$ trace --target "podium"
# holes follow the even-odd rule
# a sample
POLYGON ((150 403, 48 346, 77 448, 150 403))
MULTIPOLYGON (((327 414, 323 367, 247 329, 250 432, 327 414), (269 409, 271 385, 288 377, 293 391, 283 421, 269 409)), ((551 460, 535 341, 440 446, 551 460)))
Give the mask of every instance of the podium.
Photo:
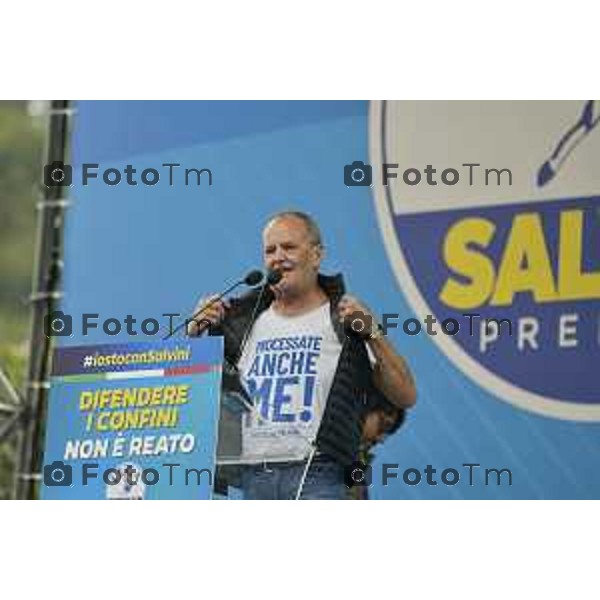
POLYGON ((245 459, 243 444, 244 419, 255 409, 236 368, 224 359, 223 337, 207 337, 60 347, 54 351, 45 439, 44 468, 41 495, 43 499, 211 499, 215 494, 226 495, 229 487, 240 488, 243 466, 257 462, 245 459), (130 485, 127 472, 134 470, 135 485, 130 485))

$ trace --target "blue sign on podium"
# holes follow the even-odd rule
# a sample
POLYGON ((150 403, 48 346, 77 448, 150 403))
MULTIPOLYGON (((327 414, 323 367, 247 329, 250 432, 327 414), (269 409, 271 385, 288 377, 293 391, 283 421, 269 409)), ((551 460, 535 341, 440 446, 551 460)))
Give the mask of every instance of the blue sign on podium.
POLYGON ((223 350, 221 337, 132 343, 62 347, 55 350, 49 403, 41 497, 45 499, 211 499, 214 480, 223 350))

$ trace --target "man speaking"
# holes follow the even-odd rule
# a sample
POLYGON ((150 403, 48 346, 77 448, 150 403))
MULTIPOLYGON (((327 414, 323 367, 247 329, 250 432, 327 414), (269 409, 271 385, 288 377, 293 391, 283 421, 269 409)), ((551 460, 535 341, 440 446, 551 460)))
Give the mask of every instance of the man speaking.
POLYGON ((242 488, 246 499, 346 499, 350 492, 343 476, 358 457, 364 420, 367 413, 387 404, 403 410, 414 405, 416 397, 415 385, 406 362, 383 336, 373 316, 363 303, 346 294, 341 275, 325 276, 319 272, 324 250, 318 226, 310 216, 301 212, 289 211, 277 214, 268 221, 263 232, 264 262, 267 270, 281 274, 276 284, 264 286, 230 302, 204 298, 197 308, 209 304, 188 326, 189 335, 198 335, 210 325, 211 335, 224 335, 226 361, 238 367, 243 382, 254 403, 254 410, 247 414, 242 427, 242 488))

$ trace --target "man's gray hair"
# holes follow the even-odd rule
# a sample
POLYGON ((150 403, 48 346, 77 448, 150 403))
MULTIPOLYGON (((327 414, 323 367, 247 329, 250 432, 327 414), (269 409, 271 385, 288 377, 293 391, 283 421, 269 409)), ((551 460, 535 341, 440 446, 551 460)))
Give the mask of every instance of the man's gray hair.
POLYGON ((301 220, 304 224, 313 243, 320 246, 323 246, 321 232, 317 223, 309 214, 299 211, 290 210, 277 213, 267 220, 267 225, 276 220, 289 217, 301 220))

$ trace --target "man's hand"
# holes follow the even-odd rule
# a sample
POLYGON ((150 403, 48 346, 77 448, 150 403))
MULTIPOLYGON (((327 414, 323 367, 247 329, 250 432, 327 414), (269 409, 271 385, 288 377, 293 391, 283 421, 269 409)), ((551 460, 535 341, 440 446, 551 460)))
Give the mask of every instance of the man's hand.
POLYGON ((223 320, 226 311, 230 306, 229 301, 225 299, 217 300, 218 295, 211 295, 200 299, 194 311, 194 317, 188 324, 187 331, 189 336, 196 336, 200 335, 211 325, 217 325, 223 320), (203 310, 201 309, 205 306, 208 306, 203 310))

